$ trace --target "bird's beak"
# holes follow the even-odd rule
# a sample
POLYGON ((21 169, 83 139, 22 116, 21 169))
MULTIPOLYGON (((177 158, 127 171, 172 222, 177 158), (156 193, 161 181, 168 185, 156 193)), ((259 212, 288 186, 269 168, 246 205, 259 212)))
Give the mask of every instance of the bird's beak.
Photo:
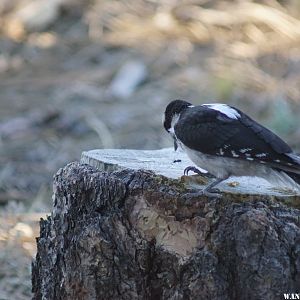
POLYGON ((176 140, 174 137, 174 150, 176 151, 178 149, 178 145, 176 140))

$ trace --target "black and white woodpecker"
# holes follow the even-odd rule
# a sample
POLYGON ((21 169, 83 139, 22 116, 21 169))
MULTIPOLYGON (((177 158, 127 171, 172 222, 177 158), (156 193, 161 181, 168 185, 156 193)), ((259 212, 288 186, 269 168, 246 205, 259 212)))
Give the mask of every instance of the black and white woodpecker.
MULTIPOLYGON (((188 102, 181 100, 174 100, 166 107, 163 124, 168 133, 173 137, 175 150, 177 149, 178 145, 184 150, 193 163, 199 167, 204 169, 216 177, 217 179, 196 195, 217 195, 214 191, 213 187, 232 176, 253 176, 262 177, 274 185, 284 187, 300 192, 300 156, 294 153, 290 147, 281 139, 275 134, 255 121, 238 109, 228 105, 219 103, 205 104, 195 106, 188 102)), ((194 167, 188 167, 184 170, 184 174, 188 174, 190 170, 200 174, 200 171, 194 167)))

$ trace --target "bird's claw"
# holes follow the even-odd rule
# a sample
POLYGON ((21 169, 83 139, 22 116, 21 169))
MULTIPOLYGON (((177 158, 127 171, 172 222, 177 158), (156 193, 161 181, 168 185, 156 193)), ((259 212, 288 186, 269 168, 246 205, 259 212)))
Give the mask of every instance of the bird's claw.
POLYGON ((200 170, 193 166, 188 166, 188 167, 184 169, 184 175, 188 176, 188 174, 191 170, 192 171, 197 174, 200 175, 201 175, 204 173, 200 171, 200 170))

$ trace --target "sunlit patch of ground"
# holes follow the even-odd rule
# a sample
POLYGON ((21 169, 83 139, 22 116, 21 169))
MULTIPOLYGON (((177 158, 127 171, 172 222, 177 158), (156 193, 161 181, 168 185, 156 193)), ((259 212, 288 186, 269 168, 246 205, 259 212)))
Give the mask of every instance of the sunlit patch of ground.
MULTIPOLYGON (((36 242, 35 238, 39 235, 39 229, 38 222, 41 217, 45 217, 45 214, 39 213, 14 213, 11 209, 0 212, 0 300, 24 300, 32 298, 31 289, 31 262, 36 253, 36 242)), ((18 207, 15 207, 17 212, 18 207)))

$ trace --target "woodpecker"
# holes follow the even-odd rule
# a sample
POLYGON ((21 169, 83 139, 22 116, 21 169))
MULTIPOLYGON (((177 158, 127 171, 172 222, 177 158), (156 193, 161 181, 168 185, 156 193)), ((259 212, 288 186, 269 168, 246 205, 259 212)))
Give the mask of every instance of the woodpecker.
MULTIPOLYGON (((228 105, 220 103, 204 104, 195 106, 188 102, 181 100, 174 100, 167 105, 164 115, 163 125, 165 129, 173 138, 175 151, 177 150, 178 145, 183 149, 194 164, 213 175, 217 178, 204 189, 198 192, 197 195, 220 196, 213 187, 232 176, 257 176, 265 179, 274 185, 284 187, 300 192, 300 156, 293 152, 289 145, 272 132, 252 119, 247 115, 238 109, 228 105)), ((201 173, 197 168, 190 166, 184 170, 184 174, 188 174, 191 171, 201 173)))

